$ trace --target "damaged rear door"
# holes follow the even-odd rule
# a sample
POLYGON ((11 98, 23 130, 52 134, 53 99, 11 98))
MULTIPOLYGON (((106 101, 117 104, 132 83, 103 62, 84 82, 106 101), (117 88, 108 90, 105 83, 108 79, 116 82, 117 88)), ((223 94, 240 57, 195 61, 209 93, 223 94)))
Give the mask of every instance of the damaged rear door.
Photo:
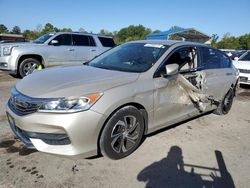
POLYGON ((232 63, 229 57, 228 57, 224 54, 218 50, 211 48, 201 46, 203 47, 199 47, 200 54, 201 58, 201 64, 203 68, 204 75, 206 76, 204 82, 203 86, 204 88, 204 92, 209 93, 210 96, 215 100, 219 102, 221 102, 221 101, 225 95, 229 90, 232 84, 234 84, 235 80, 235 73, 233 69, 232 68, 232 63))

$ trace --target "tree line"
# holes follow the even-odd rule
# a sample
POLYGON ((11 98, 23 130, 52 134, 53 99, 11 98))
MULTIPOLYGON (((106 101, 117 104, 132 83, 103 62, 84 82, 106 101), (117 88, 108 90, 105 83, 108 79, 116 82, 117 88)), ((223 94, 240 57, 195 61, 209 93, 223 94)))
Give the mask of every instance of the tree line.
MULTIPOLYGON (((107 30, 103 29, 101 29, 97 34, 112 36, 117 44, 119 44, 130 41, 135 40, 141 40, 146 39, 146 36, 150 34, 159 32, 161 30, 152 30, 149 28, 145 27, 142 25, 131 25, 123 28, 118 31, 111 32, 107 30)), ((27 30, 21 31, 20 27, 18 26, 14 26, 10 31, 4 24, 0 24, 0 33, 22 34, 25 38, 29 40, 33 40, 38 37, 49 32, 70 32, 73 30, 70 28, 59 28, 54 26, 50 23, 48 23, 43 26, 41 24, 37 25, 36 29, 32 30, 27 30)), ((232 36, 229 34, 231 33, 226 33, 219 42, 219 38, 217 34, 213 34, 211 37, 211 45, 220 49, 240 49, 245 50, 250 49, 250 33, 238 37, 232 36)), ((82 28, 79 28, 79 32, 89 33, 84 29, 82 28)), ((174 26, 169 29, 171 29, 182 28, 178 26, 174 26)))

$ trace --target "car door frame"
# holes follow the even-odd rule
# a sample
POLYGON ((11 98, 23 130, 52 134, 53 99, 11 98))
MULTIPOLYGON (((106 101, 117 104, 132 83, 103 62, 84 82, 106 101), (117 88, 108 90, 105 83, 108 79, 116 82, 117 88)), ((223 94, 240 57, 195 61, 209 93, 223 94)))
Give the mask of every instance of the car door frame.
MULTIPOLYGON (((201 61, 204 66, 204 69, 203 69, 206 75, 206 80, 204 84, 204 86, 206 89, 205 93, 206 91, 213 99, 214 97, 215 101, 221 102, 228 91, 234 83, 234 78, 232 75, 234 75, 234 71, 232 68, 232 60, 224 53, 217 49, 211 47, 203 46, 198 47, 198 48, 200 55, 201 61), (206 68, 205 63, 203 59, 202 52, 201 48, 205 48, 214 50, 216 52, 220 55, 224 55, 228 58, 230 62, 230 66, 228 67, 222 67, 210 68, 206 68), (220 88, 219 90, 217 89, 220 88)), ((220 60, 220 67, 222 63, 220 58, 220 60)))
MULTIPOLYGON (((171 81, 175 79, 177 79, 177 75, 169 76, 163 78, 163 77, 159 75, 159 70, 163 67, 161 66, 165 66, 165 63, 171 56, 176 51, 186 47, 196 47, 197 49, 197 67, 200 61, 200 56, 198 48, 198 45, 194 44, 186 44, 184 45, 178 46, 171 50, 168 54, 163 60, 160 64, 155 71, 153 75, 153 81, 155 85, 154 96, 154 126, 156 126, 152 129, 157 129, 168 126, 186 119, 190 118, 190 114, 195 115, 195 114, 199 114, 198 110, 194 107, 193 103, 190 103, 186 104, 187 109, 191 109, 185 112, 186 108, 182 110, 180 111, 182 112, 177 111, 180 109, 176 109, 173 104, 170 110, 166 109, 165 108, 166 111, 172 113, 167 115, 169 116, 163 117, 161 118, 162 115, 158 115, 157 113, 161 113, 157 109, 157 104, 158 105, 160 105, 158 97, 159 93, 158 89, 165 88, 166 92, 170 92, 167 90, 169 90, 168 86, 171 81)), ((195 71, 202 70, 201 66, 196 68, 198 69, 193 71, 195 71)), ((170 103, 166 101, 165 105, 170 103)), ((159 108, 160 107, 161 108, 162 105, 158 107, 159 108)), ((182 106, 185 107, 185 104, 182 106)), ((167 97, 166 100, 168 100, 167 97)))
POLYGON ((72 45, 75 49, 75 55, 76 55, 75 59, 75 63, 80 64, 85 63, 89 61, 95 57, 99 54, 98 47, 99 47, 95 39, 92 35, 85 34, 81 34, 75 33, 73 34, 72 35, 72 45), (88 46, 80 45, 74 45, 74 38, 73 40, 74 35, 85 36, 83 37, 88 37, 88 46), (95 45, 93 46, 89 45, 92 43, 95 45), (92 42, 90 41, 91 39, 89 38, 92 38, 92 42))
POLYGON ((74 61, 75 55, 75 51, 72 44, 72 35, 69 33, 61 33, 57 35, 56 35, 52 38, 50 40, 47 45, 48 45, 48 49, 50 49, 46 54, 48 61, 47 65, 50 66, 65 65, 70 64, 74 61), (53 45, 52 46, 51 41, 57 39, 55 38, 60 36, 61 35, 70 35, 71 41, 71 45, 53 45), (56 52, 58 53, 55 53, 56 52), (59 58, 60 57, 62 58, 59 58), (66 57, 68 58, 65 58, 66 57))

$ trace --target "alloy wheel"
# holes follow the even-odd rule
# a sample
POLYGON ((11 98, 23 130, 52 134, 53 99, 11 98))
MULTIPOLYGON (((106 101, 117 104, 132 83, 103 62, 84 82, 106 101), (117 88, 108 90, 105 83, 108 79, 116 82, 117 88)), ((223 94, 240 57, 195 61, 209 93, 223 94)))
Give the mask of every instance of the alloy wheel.
POLYGON ((129 115, 125 116, 123 117, 125 118, 118 120, 118 121, 113 128, 112 132, 111 133, 111 146, 113 150, 117 153, 124 153, 132 149, 136 144, 138 140, 140 131, 140 125, 138 121, 135 116, 129 115))

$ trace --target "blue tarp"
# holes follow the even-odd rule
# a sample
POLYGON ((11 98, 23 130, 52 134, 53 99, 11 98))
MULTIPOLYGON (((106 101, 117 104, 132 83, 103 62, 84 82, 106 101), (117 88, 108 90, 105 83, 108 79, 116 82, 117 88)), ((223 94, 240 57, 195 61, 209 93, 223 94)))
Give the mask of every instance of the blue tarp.
POLYGON ((194 29, 193 28, 189 28, 187 29, 173 29, 165 31, 160 32, 153 34, 148 35, 147 38, 149 40, 153 40, 151 39, 158 40, 168 40, 169 35, 183 32, 190 30, 194 29))

